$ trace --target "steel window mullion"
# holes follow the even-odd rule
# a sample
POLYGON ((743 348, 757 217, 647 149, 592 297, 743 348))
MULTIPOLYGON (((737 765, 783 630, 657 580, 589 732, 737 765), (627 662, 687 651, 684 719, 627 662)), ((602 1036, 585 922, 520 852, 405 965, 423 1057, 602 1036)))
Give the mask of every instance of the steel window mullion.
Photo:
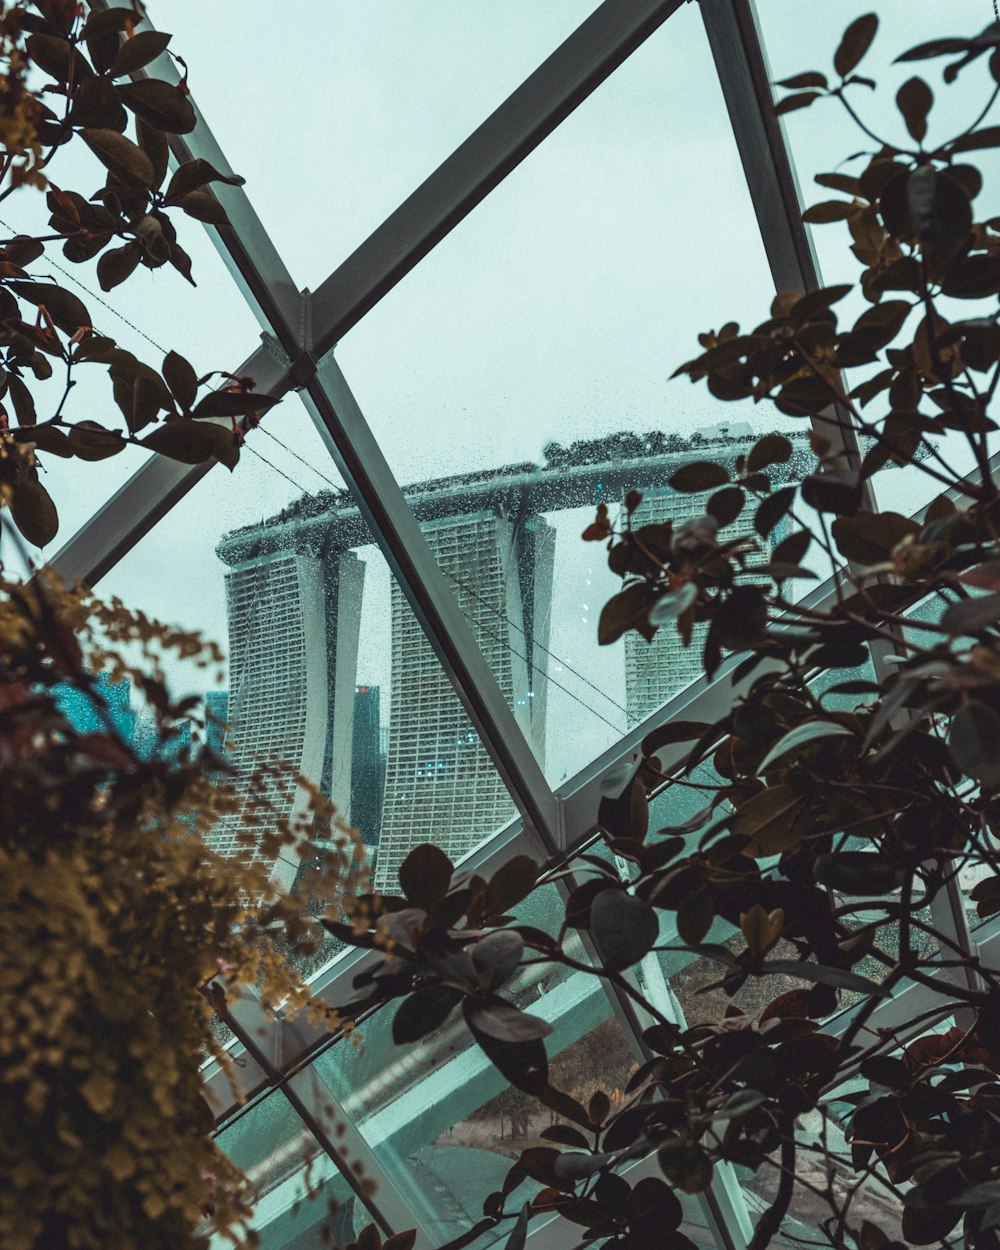
POLYGON ((680 6, 682 0, 605 0, 454 153, 327 278, 314 295, 315 343, 318 355, 325 353, 479 203, 680 6))
MULTIPOLYGON (((298 289, 242 187, 212 182, 201 190, 219 200, 229 216, 230 226, 204 227, 262 327, 273 330, 286 349, 291 351, 298 340, 300 298, 298 289)), ((171 155, 178 164, 197 158, 206 160, 222 173, 235 173, 199 109, 196 98, 191 94, 190 101, 198 118, 196 128, 188 135, 167 135, 171 155)), ((130 75, 134 82, 153 76, 176 85, 180 83, 180 75, 172 58, 165 52, 148 67, 130 75)), ((112 7, 107 0, 89 0, 91 11, 100 12, 112 7)), ((155 29, 145 14, 138 30, 155 29)))
POLYGON ((329 355, 301 393, 336 464, 354 494, 360 510, 406 598, 524 819, 534 827, 550 855, 559 849, 558 814, 556 800, 450 588, 338 365, 329 355))

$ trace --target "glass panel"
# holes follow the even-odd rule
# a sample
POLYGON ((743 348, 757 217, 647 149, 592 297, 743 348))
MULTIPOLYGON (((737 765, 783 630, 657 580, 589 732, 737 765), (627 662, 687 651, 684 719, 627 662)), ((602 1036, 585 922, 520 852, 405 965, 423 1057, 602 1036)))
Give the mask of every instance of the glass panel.
MULTIPOLYGON (((301 1250, 316 1250, 330 1243, 324 1239, 323 1230, 354 1219, 357 1229, 370 1222, 365 1213, 354 1214, 357 1201, 348 1185, 284 1096, 276 1091, 238 1117, 218 1135, 217 1142, 233 1162, 245 1171, 257 1195, 252 1226, 260 1236, 261 1250, 280 1250, 293 1244, 301 1250)), ((231 1243, 221 1238, 214 1238, 213 1245, 220 1248, 231 1243)))
POLYGON ((249 8, 243 0, 217 0, 196 15, 182 6, 164 6, 152 18, 175 34, 174 47, 189 65, 192 91, 234 169, 244 175, 257 210, 294 275, 314 288, 469 135, 597 6, 597 0, 508 0, 502 5, 468 3, 464 0, 392 0, 375 5, 329 0, 320 8, 306 0, 283 0, 280 19, 260 0, 249 8), (304 168, 309 169, 310 194, 303 196, 304 168), (289 74, 294 74, 294 92, 288 90, 289 74))
MULTIPOLYGON (((219 719, 229 723, 232 761, 243 779, 267 760, 284 761, 315 781, 362 834, 380 888, 397 889, 396 868, 414 844, 434 840, 457 860, 515 816, 514 805, 350 498, 299 399, 290 396, 269 418, 282 437, 269 437, 263 425, 253 433, 234 475, 215 469, 103 581, 98 591, 141 605, 148 614, 228 643, 229 665, 220 689, 210 691, 219 719)), ((177 695, 206 693, 205 671, 180 662, 167 675, 177 695)), ((242 854, 243 815, 222 821, 213 843, 230 854, 242 854)), ((280 860, 275 869, 285 882, 303 884, 309 869, 280 860)), ((285 815, 299 811, 306 797, 290 791, 274 801, 285 815)), ((332 955, 328 946, 304 970, 312 971, 332 955)))
MULTIPOLYGON (((849 98, 864 122, 888 142, 907 148, 913 146, 893 99, 902 83, 916 74, 930 83, 936 99, 929 123, 928 148, 956 134, 970 124, 985 104, 994 85, 984 65, 967 68, 953 86, 944 87, 940 78, 947 59, 894 65, 892 59, 915 44, 939 37, 979 32, 990 19, 989 9, 976 0, 956 0, 945 7, 930 0, 914 0, 909 5, 878 5, 879 32, 859 71, 880 84, 877 97, 860 87, 849 98)), ((795 0, 760 0, 757 7, 773 82, 810 69, 830 74, 834 50, 848 24, 876 6, 861 0, 836 5, 810 6, 807 22, 795 0)), ((846 159, 875 147, 857 128, 837 101, 819 101, 810 108, 789 113, 784 122, 805 205, 844 197, 814 184, 815 174, 832 171, 855 174, 864 169, 865 159, 846 159)), ((874 484, 879 505, 908 515, 938 495, 940 486, 918 470, 889 468, 875 475, 874 484)), ((847 251, 850 241, 846 224, 840 223, 811 230, 825 284, 857 281, 861 269, 847 251)), ((1000 184, 990 175, 995 162, 978 160, 986 183, 975 205, 978 219, 987 219, 1000 211, 1000 184)), ((962 434, 953 433, 934 442, 946 460, 959 472, 970 471, 975 463, 962 434)), ((848 325, 869 306, 858 290, 836 306, 842 324, 848 325)), ((981 315, 966 301, 950 301, 955 319, 981 315)), ((864 380, 867 370, 856 370, 848 378, 852 387, 864 380)), ((886 410, 881 399, 874 402, 868 415, 886 410)), ((912 336, 917 320, 906 323, 912 336)), ((947 300, 942 309, 949 316, 947 300)))
POLYGON ((497 566, 459 569, 442 553, 442 566, 487 650, 486 628, 509 635, 508 654, 519 653, 526 687, 516 696, 534 704, 529 731, 550 780, 556 784, 579 769, 691 676, 685 663, 635 639, 604 649, 595 645, 598 612, 620 583, 607 571, 603 546, 579 541, 598 501, 619 502, 630 485, 647 491, 652 509, 671 472, 685 459, 717 455, 732 460, 751 432, 752 412, 733 413, 702 388, 667 380, 675 367, 698 351, 697 334, 732 317, 746 321, 770 306, 773 288, 697 7, 685 5, 341 342, 337 357, 399 480, 410 484, 411 505, 420 518, 452 510, 448 523, 460 528, 485 513, 505 553, 497 566))
MULTIPOLYGON (((361 1048, 338 1044, 315 1061, 311 1068, 341 1103, 341 1111, 357 1127, 436 1245, 456 1236, 481 1217, 484 1196, 500 1188, 511 1163, 528 1146, 545 1144, 539 1133, 559 1119, 532 1098, 509 1086, 472 1042, 462 1021, 456 1016, 431 1035, 410 1047, 394 1047, 390 1031, 395 1008, 389 1007, 360 1027, 361 1048)), ((623 1098, 624 1085, 638 1065, 597 978, 542 966, 527 970, 508 997, 556 1026, 547 1043, 552 1082, 584 1101, 601 1089, 615 1102, 623 1098)), ((555 887, 546 887, 517 908, 519 921, 550 929, 559 910, 555 887)), ((684 1199, 687 1234, 700 1243, 712 1244, 696 1199, 684 1199)), ((508 1236, 509 1224, 472 1243, 479 1250, 508 1236)), ((516 1191, 519 1204, 539 1189, 532 1181, 516 1191)), ((578 942, 575 957, 584 957, 578 942)))

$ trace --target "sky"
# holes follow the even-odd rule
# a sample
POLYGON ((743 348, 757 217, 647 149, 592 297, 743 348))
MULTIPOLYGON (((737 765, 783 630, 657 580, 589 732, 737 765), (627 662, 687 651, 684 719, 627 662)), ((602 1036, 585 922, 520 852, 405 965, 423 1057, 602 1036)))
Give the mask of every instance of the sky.
MULTIPOLYGON (((697 350, 696 335, 731 319, 752 324, 766 316, 773 288, 697 4, 686 4, 342 340, 336 357, 400 482, 541 458, 543 445, 630 429, 686 432, 721 420, 750 421, 758 433, 778 426, 765 410, 716 403, 704 389, 669 375, 697 350)), ((285 0, 279 8, 262 0, 160 1, 148 9, 188 65, 192 92, 297 282, 314 289, 596 5, 590 0, 325 0, 323 5, 285 0)), ((102 581, 99 591, 226 642, 226 616, 217 540, 235 526, 257 523, 300 495, 340 481, 299 398, 291 395, 266 420, 283 447, 261 432, 233 475, 217 467, 102 581)), ((550 649, 555 654, 545 772, 557 784, 615 741, 625 727, 623 647, 597 647, 596 614, 615 588, 599 547, 579 542, 587 511, 549 517, 558 530, 550 649)), ((190 221, 180 240, 195 258, 196 293, 174 271, 141 272, 108 300, 138 331, 104 309, 93 319, 156 364, 167 347, 190 354, 198 369, 236 369, 256 348, 258 329, 202 228, 190 221)), ((875 7, 884 25, 864 69, 891 86, 876 115, 891 113, 889 97, 912 69, 888 66, 892 55, 919 40, 983 27, 993 17, 988 0, 831 5, 815 0, 757 0, 774 79, 829 65, 839 34, 852 18, 875 7)), ((791 114, 786 124, 806 204, 827 196, 811 180, 862 146, 831 105, 791 114)), ((135 466, 123 457, 100 466, 57 461, 47 479, 63 514, 62 542, 135 466)), ((367 563, 358 681, 389 686, 388 570, 372 545, 358 552, 367 563)), ((816 230, 817 255, 827 282, 845 281, 845 226, 816 230)), ((921 502, 911 476, 897 471, 877 483, 882 501, 907 511, 921 502)), ((939 110, 948 125, 975 109, 983 79, 978 71, 962 79, 953 108, 939 110)), ((73 395, 75 413, 99 418, 106 394, 102 380, 73 395)), ((178 687, 205 680, 177 670, 178 687)), ((940 67, 925 70, 937 86, 940 67)))

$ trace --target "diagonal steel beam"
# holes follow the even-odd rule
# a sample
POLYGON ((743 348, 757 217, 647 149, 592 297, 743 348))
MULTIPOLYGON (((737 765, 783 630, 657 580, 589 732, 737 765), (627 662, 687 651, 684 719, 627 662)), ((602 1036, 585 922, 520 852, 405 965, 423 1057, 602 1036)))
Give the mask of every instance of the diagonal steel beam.
POLYGON ((333 272, 313 297, 314 340, 317 354, 322 356, 476 206, 580 104, 682 5, 683 0, 605 0, 457 150, 333 272))

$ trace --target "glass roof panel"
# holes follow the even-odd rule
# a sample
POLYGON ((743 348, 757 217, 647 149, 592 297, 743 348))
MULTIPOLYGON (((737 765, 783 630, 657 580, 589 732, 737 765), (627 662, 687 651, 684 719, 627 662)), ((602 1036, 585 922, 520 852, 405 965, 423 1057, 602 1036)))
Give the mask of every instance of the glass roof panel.
POLYGON ((465 0, 390 0, 374 6, 343 0, 284 0, 279 10, 261 0, 217 0, 203 6, 149 5, 152 22, 175 34, 174 48, 190 66, 192 91, 234 169, 244 175, 256 209, 296 280, 315 287, 388 215, 597 7, 598 0, 505 0, 505 4, 470 4, 465 0))
MULTIPOLYGON (((636 636, 605 649, 595 643, 600 608, 620 584, 607 570, 604 546, 579 541, 598 501, 619 502, 629 485, 662 492, 680 454, 735 456, 724 429, 746 441, 754 413, 729 408, 683 380, 667 383, 674 368, 699 350, 696 335, 727 320, 756 318, 770 303, 773 287, 699 14, 685 5, 344 338, 337 358, 399 481, 411 485, 414 511, 443 534, 488 517, 498 554, 490 569, 446 553, 438 536, 431 542, 484 649, 500 644, 528 671, 513 703, 535 701, 526 723, 555 784, 574 772, 698 673, 698 653, 650 648, 636 636)), ((695 516, 705 505, 689 496, 645 504, 650 522, 667 512, 695 516)))

